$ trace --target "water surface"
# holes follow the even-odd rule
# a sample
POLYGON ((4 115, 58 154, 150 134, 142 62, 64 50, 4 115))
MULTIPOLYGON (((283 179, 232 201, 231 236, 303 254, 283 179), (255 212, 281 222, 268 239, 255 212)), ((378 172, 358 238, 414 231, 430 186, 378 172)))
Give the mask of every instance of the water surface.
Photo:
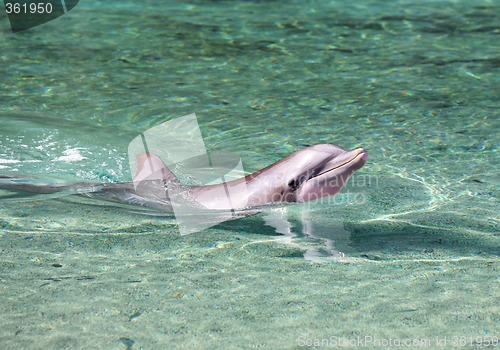
POLYGON ((179 236, 174 218, 149 216, 77 197, 0 202, 0 342, 7 348, 91 348, 114 349, 187 348, 293 348, 314 347, 314 339, 373 337, 381 339, 429 339, 434 347, 438 339, 462 336, 473 348, 489 337, 499 336, 498 167, 500 59, 498 3, 491 1, 359 1, 270 1, 197 1, 181 2, 83 1, 67 15, 32 30, 12 35, 5 17, 0 23, 0 173, 29 175, 52 181, 130 181, 127 145, 139 133, 161 122, 195 112, 208 149, 240 153, 248 173, 257 170, 305 146, 329 142, 349 149, 362 146, 369 153, 369 161, 346 190, 363 194, 364 201, 341 200, 286 207, 293 237, 283 236, 266 224, 265 213, 225 223, 191 235, 179 236), (311 261, 308 251, 321 255, 311 261))

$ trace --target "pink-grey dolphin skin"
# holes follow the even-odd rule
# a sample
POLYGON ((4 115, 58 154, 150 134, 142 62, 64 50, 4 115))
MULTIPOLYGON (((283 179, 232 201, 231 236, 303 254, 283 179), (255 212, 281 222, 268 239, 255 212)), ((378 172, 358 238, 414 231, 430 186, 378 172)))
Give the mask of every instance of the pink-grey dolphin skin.
MULTIPOLYGON (((348 151, 332 144, 319 144, 302 149, 267 167, 239 179, 214 185, 196 186, 182 185, 158 156, 151 154, 141 154, 136 156, 137 168, 133 183, 96 184, 88 183, 62 184, 40 183, 15 179, 7 176, 0 176, 0 188, 32 196, 38 194, 57 196, 68 194, 77 194, 109 201, 140 205, 163 210, 171 207, 173 200, 198 207, 217 210, 226 209, 236 210, 257 207, 275 203, 307 202, 326 196, 338 193, 351 175, 365 164, 368 154, 361 148, 348 151)), ((27 197, 22 195, 13 195, 12 198, 27 197)))
POLYGON ((182 186, 177 180, 175 176, 167 167, 158 156, 151 154, 141 154, 136 157, 138 167, 134 179, 134 183, 139 183, 135 193, 145 198, 155 198, 159 188, 166 185, 170 191, 181 193, 183 197, 198 204, 207 209, 244 209, 276 203, 291 202, 306 202, 338 193, 351 175, 365 164, 368 155, 361 147, 348 152, 337 146, 329 144, 319 144, 296 152, 285 158, 263 169, 236 180, 213 185, 199 186, 182 186), (150 182, 157 181, 157 185, 152 187, 150 182))

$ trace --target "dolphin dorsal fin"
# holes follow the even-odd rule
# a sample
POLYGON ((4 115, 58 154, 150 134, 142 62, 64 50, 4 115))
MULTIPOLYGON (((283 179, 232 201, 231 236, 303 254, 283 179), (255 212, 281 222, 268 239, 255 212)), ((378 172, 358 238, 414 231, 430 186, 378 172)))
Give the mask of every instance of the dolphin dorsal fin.
POLYGON ((173 181, 178 181, 174 174, 157 155, 150 153, 141 153, 136 156, 137 169, 135 174, 133 178, 134 183, 136 183, 147 180, 162 180, 166 182, 173 181))

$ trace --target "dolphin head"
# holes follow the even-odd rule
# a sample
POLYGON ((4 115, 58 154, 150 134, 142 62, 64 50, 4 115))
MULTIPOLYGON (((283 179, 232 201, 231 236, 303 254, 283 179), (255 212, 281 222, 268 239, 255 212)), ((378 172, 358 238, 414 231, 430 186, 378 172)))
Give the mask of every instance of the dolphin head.
POLYGON ((361 148, 347 151, 337 146, 329 144, 321 144, 306 148, 293 154, 283 161, 294 167, 288 166, 287 178, 287 183, 283 195, 283 201, 290 202, 306 202, 330 195, 338 193, 353 173, 364 165, 367 159, 367 153, 361 148))

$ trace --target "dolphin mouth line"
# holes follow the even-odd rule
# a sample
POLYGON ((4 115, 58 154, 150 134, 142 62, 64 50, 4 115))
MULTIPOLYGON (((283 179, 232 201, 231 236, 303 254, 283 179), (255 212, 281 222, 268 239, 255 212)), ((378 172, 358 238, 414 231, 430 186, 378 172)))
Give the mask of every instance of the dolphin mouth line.
POLYGON ((359 153, 350 159, 347 160, 341 164, 335 166, 327 170, 313 176, 308 180, 310 180, 333 171, 350 164, 350 163, 357 162, 365 158, 364 161, 366 161, 366 157, 367 155, 366 151, 360 149, 359 153))

